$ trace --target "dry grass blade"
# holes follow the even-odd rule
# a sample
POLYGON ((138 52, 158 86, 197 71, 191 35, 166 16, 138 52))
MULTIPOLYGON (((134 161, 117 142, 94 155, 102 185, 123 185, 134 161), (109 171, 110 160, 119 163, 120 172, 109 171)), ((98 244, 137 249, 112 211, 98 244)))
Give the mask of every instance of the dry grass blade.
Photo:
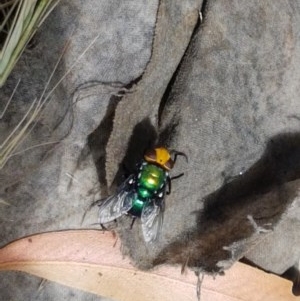
POLYGON ((50 12, 57 4, 60 0, 10 0, 0 4, 0 43, 1 47, 0 58, 0 87, 4 84, 12 69, 26 46, 39 26, 43 22, 50 12))
MULTIPOLYGON (((58 141, 47 142, 32 146, 21 151, 15 152, 36 125, 38 120, 41 113, 46 107, 52 94, 58 86, 63 80, 79 62, 90 48, 91 48, 98 38, 98 36, 96 36, 75 61, 60 79, 54 85, 50 91, 46 94, 48 88, 58 66, 69 45, 70 40, 65 46, 60 56, 55 65, 51 74, 39 99, 35 99, 31 104, 29 108, 26 113, 21 120, 8 136, 2 143, 0 146, 0 169, 3 168, 7 161, 12 157, 23 152, 34 148, 39 147, 46 145, 58 143, 58 141)), ((16 86, 11 96, 5 107, 4 111, 6 110, 15 92, 17 87, 16 86)), ((3 118, 4 112, 1 115, 3 118)))
POLYGON ((0 198, 0 205, 10 206, 10 204, 4 200, 5 199, 0 198))
POLYGON ((12 100, 15 93, 16 92, 21 80, 19 79, 9 99, 7 102, 7 103, 4 108, 4 109, 0 115, 0 120, 2 119, 5 114, 6 111, 11 101, 12 100))

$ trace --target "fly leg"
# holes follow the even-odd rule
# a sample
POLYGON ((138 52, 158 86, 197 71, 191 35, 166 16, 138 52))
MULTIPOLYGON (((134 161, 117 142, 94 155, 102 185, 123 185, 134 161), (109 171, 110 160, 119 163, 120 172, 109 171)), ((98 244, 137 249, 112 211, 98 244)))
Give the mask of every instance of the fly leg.
POLYGON ((167 180, 167 186, 166 195, 169 195, 171 192, 171 179, 168 175, 167 180))
MULTIPOLYGON (((99 223, 102 231, 103 229, 104 233, 106 231, 110 231, 108 227, 107 229, 106 225, 105 227, 104 224, 100 223, 99 223)), ((117 224, 117 220, 114 220, 115 224, 117 224)))
POLYGON ((130 230, 132 230, 134 223, 136 219, 136 217, 133 217, 132 220, 130 227, 130 230))
POLYGON ((185 173, 181 173, 178 175, 174 176, 170 178, 170 181, 175 180, 173 179, 177 179, 183 176, 184 174, 185 173))
POLYGON ((173 161, 175 165, 178 156, 183 156, 186 160, 188 163, 188 158, 186 154, 185 153, 174 150, 171 150, 170 153, 173 154, 174 154, 174 158, 173 161))
POLYGON ((172 177, 168 177, 167 180, 167 184, 168 188, 166 192, 166 193, 168 196, 171 192, 171 181, 175 179, 177 179, 183 176, 185 174, 183 173, 180 174, 172 177))
MULTIPOLYGON (((171 193, 171 181, 175 179, 177 179, 183 176, 185 174, 183 173, 180 174, 172 177, 168 177, 167 179, 167 183, 168 189, 166 192, 167 195, 171 193)), ((188 163, 188 158, 186 154, 185 153, 174 150, 171 150, 170 153, 173 154, 174 154, 173 165, 175 165, 176 161, 178 156, 183 156, 186 160, 188 163)))
POLYGON ((103 230, 103 232, 108 230, 101 222, 100 224, 101 230, 103 230))

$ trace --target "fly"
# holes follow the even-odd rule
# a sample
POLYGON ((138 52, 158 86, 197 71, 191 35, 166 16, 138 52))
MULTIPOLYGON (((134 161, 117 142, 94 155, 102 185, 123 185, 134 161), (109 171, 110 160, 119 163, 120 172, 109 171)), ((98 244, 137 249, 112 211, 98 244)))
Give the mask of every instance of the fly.
POLYGON ((103 200, 99 206, 99 223, 102 225, 113 221, 123 215, 128 214, 133 217, 132 226, 136 218, 140 218, 143 236, 146 243, 153 243, 157 238, 161 229, 163 221, 163 215, 165 204, 165 195, 171 193, 171 180, 183 176, 183 173, 171 178, 169 172, 174 166, 176 162, 177 156, 184 156, 187 161, 187 157, 184 153, 174 150, 169 152, 165 147, 158 147, 147 151, 144 155, 144 159, 140 164, 136 172, 132 174, 121 184, 116 193, 103 200))

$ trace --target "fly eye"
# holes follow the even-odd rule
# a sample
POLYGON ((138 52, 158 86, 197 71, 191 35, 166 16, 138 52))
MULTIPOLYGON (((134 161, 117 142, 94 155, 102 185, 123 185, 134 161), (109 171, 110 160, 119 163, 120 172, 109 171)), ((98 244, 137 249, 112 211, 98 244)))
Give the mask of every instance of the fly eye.
POLYGON ((157 159, 156 158, 156 154, 155 150, 151 149, 152 150, 147 150, 145 153, 145 157, 147 157, 153 160, 157 159))
POLYGON ((164 164, 166 168, 170 170, 171 169, 172 169, 174 165, 174 161, 171 159, 170 159, 164 164))

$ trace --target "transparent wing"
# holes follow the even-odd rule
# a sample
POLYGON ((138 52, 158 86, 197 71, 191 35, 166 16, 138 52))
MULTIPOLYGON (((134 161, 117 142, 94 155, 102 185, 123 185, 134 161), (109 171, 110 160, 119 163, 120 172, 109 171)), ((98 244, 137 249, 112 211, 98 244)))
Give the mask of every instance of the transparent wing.
POLYGON ((102 202, 99 206, 99 223, 104 224, 112 221, 116 219, 122 215, 128 212, 132 207, 132 201, 134 197, 134 193, 130 187, 129 183, 133 177, 131 176, 119 187, 117 193, 109 197, 102 202))
POLYGON ((150 202, 149 204, 144 207, 141 216, 142 230, 145 242, 147 243, 151 243, 155 241, 157 239, 162 226, 163 220, 163 207, 155 204, 155 202, 150 202))

